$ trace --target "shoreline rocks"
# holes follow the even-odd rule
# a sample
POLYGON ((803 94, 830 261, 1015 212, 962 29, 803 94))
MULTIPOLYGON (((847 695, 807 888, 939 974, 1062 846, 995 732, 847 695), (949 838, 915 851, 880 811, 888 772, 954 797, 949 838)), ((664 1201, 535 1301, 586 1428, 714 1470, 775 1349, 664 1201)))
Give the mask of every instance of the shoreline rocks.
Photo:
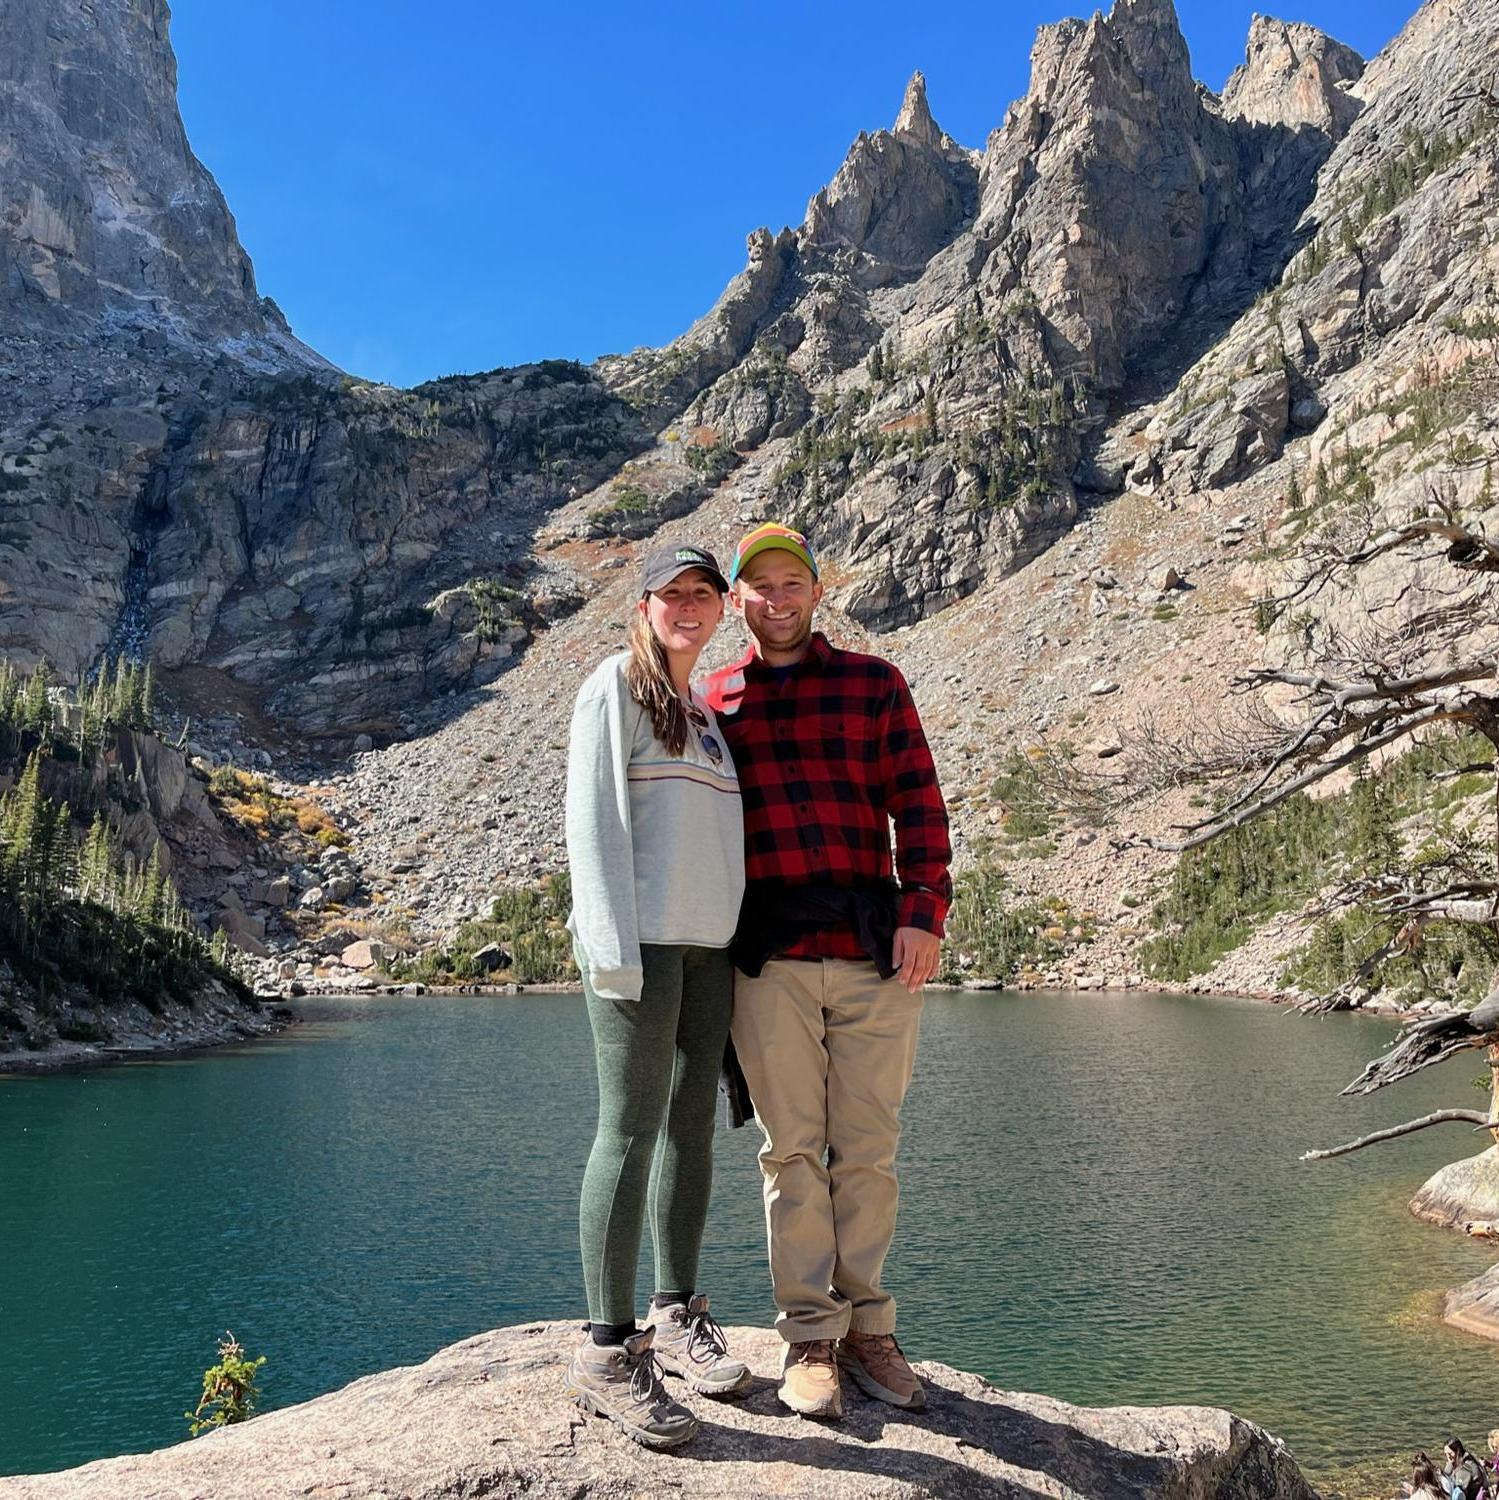
POLYGON ((1499 1265, 1495 1265, 1466 1283, 1448 1292, 1444 1300, 1443 1321, 1466 1333, 1493 1340, 1499 1340, 1499 1265))
POLYGON ((162 1059, 276 1034, 294 1024, 296 1019, 279 1001, 248 1004, 218 988, 199 997, 196 1003, 165 1002, 160 1012, 151 1013, 137 1003, 103 1012, 109 1022, 109 1034, 87 1042, 60 1039, 43 1048, 0 1051, 0 1078, 98 1067, 131 1060, 162 1059))
POLYGON ((1461 1229, 1468 1222, 1499 1220, 1499 1147, 1491 1147, 1477 1155, 1443 1166, 1425 1182, 1410 1201, 1410 1211, 1419 1219, 1446 1227, 1461 1229))

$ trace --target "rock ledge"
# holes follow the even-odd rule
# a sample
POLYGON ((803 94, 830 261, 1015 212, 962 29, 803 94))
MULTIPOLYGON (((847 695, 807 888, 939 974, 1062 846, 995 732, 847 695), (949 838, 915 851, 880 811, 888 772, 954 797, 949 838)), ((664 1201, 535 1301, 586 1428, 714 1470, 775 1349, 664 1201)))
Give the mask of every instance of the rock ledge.
POLYGON ((1001 1391, 977 1377, 928 1361, 919 1366, 930 1392, 927 1411, 909 1417, 850 1393, 845 1421, 833 1427, 807 1423, 778 1407, 772 1378, 782 1346, 770 1332, 731 1330, 732 1345, 751 1362, 758 1380, 746 1400, 728 1405, 693 1399, 704 1430, 678 1455, 659 1455, 637 1448, 603 1420, 582 1416, 562 1397, 562 1361, 578 1334, 574 1324, 550 1323, 494 1330, 449 1347, 423 1364, 366 1377, 334 1393, 156 1453, 105 1460, 58 1474, 0 1480, 0 1500, 271 1500, 298 1495, 345 1499, 529 1496, 531 1500, 670 1495, 688 1500, 780 1496, 887 1500, 1069 1497, 1073 1500, 1314 1500, 1313 1492, 1282 1445, 1256 1426, 1217 1408, 1186 1407, 1087 1409, 1036 1396, 1001 1391))

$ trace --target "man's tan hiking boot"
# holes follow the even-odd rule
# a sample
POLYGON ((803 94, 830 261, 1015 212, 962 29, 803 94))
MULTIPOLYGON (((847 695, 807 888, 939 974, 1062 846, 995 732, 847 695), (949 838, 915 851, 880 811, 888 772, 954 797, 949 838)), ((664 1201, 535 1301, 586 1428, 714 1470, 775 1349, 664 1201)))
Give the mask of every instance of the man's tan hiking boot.
POLYGON ((673 1448, 690 1440, 698 1432, 698 1423, 689 1410, 667 1396, 652 1351, 654 1330, 648 1328, 626 1339, 622 1345, 596 1345, 589 1336, 575 1351, 564 1376, 565 1393, 582 1409, 608 1418, 637 1442, 654 1449, 673 1448))
POLYGON ((719 1399, 741 1396, 751 1387, 752 1375, 748 1367, 728 1354, 725 1336, 719 1324, 709 1315, 708 1297, 698 1293, 686 1303, 673 1303, 659 1308, 653 1305, 645 1324, 655 1330, 653 1351, 665 1372, 681 1377, 692 1390, 719 1399))
POLYGON ((837 1362, 865 1393, 875 1399, 905 1410, 921 1410, 925 1404, 924 1388, 902 1351, 893 1334, 869 1334, 850 1331, 838 1344, 837 1362))
POLYGON ((787 1347, 778 1394, 780 1402, 792 1410, 809 1417, 831 1420, 842 1417, 842 1399, 838 1365, 832 1340, 824 1339, 793 1343, 787 1347))

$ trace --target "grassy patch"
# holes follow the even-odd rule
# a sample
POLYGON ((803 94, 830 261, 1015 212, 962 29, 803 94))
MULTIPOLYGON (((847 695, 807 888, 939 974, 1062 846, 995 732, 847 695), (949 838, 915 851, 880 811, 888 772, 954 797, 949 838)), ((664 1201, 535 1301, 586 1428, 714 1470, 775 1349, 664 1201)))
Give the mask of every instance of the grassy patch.
POLYGON ((323 848, 347 845, 348 838, 319 803, 309 798, 286 797, 274 791, 264 779, 226 764, 215 768, 209 779, 209 791, 223 814, 242 827, 250 829, 262 838, 293 830, 315 841, 323 848))
POLYGON ((627 482, 616 482, 611 487, 609 500, 604 504, 591 510, 588 515, 589 520, 598 523, 617 517, 645 513, 655 506, 655 498, 643 486, 627 482))

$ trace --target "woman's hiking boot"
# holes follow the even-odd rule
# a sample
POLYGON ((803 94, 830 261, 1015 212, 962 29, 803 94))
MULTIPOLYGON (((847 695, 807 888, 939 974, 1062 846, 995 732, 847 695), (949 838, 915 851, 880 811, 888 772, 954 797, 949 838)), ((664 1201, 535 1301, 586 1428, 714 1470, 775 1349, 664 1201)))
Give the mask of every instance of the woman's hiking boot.
POLYGON ((921 1410, 925 1404, 924 1388, 902 1351, 893 1334, 870 1334, 850 1331, 839 1343, 837 1356, 840 1367, 846 1370, 865 1393, 875 1399, 906 1410, 921 1410))
POLYGON ((842 1416, 842 1401, 839 1368, 832 1339, 789 1343, 784 1360, 782 1378, 777 1394, 781 1403, 799 1414, 834 1421, 842 1416))
POLYGON ((729 1357, 722 1327, 709 1315, 709 1300, 704 1294, 693 1295, 687 1303, 671 1303, 658 1307, 653 1304, 645 1325, 655 1330, 654 1354, 666 1373, 680 1376, 693 1391, 714 1398, 732 1398, 746 1393, 752 1382, 751 1372, 743 1362, 729 1357))
POLYGON ((596 1345, 589 1336, 575 1351, 564 1375, 564 1391, 582 1410, 607 1417, 637 1442, 654 1449, 674 1448, 690 1440, 698 1432, 698 1423, 689 1410, 668 1396, 652 1351, 654 1332, 649 1326, 618 1345, 596 1345))

